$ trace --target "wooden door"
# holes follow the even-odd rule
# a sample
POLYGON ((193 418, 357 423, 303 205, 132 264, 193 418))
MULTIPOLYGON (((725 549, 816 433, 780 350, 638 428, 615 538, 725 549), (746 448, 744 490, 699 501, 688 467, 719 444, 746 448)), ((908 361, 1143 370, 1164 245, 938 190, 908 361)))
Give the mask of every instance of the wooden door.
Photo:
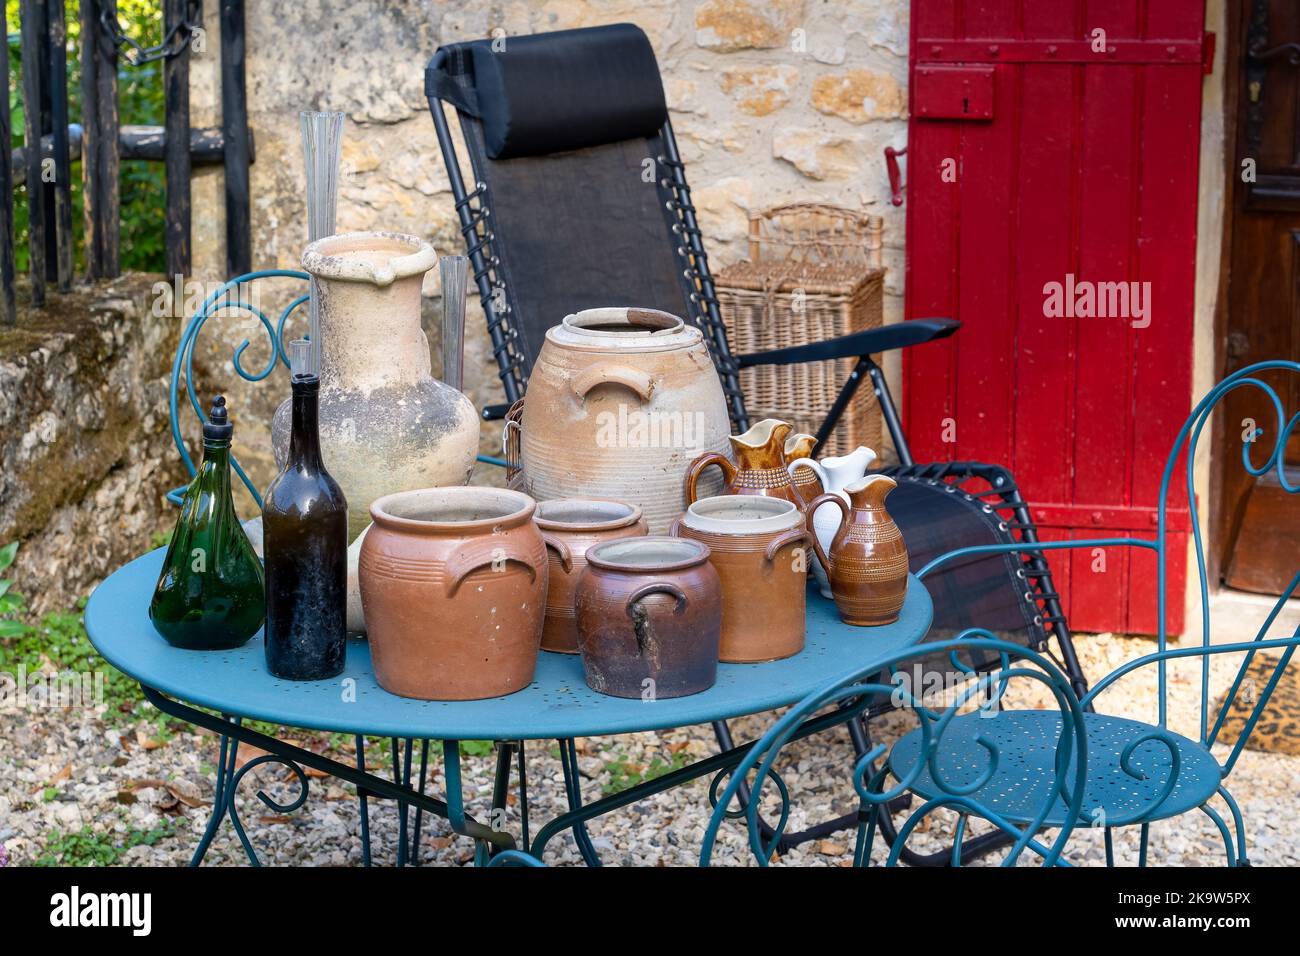
MULTIPOLYGON (((1223 375, 1265 358, 1300 360, 1300 62, 1300 8, 1291 0, 1250 0, 1235 6, 1236 20, 1230 25, 1228 92, 1234 103, 1235 160, 1229 172, 1231 207, 1228 222, 1229 259, 1221 327, 1223 375)), ((1228 396, 1221 430, 1223 453, 1216 463, 1219 490, 1215 540, 1223 581, 1233 587, 1270 594, 1280 594, 1293 577, 1300 540, 1300 509, 1271 473, 1256 480, 1247 474, 1235 450, 1252 422, 1265 430, 1255 461, 1262 461, 1277 433, 1276 414, 1266 396, 1253 390, 1239 389, 1228 396)), ((1290 411, 1300 407, 1300 385, 1294 375, 1266 376, 1290 411)), ((1300 479, 1300 437, 1290 441, 1285 458, 1293 484, 1300 479)))
MULTIPOLYGON (((909 124, 906 315, 953 316, 965 324, 956 337, 905 356, 905 426, 917 460, 984 460, 1011 467, 1046 538, 1153 536, 1161 468, 1190 406, 1204 0, 912 0, 911 114, 909 124)), ((1152 633, 1156 629, 1154 556, 1110 547, 1050 557, 1074 629, 1152 633)), ((1168 627, 1182 630, 1187 511, 1185 498, 1172 498, 1168 627)))

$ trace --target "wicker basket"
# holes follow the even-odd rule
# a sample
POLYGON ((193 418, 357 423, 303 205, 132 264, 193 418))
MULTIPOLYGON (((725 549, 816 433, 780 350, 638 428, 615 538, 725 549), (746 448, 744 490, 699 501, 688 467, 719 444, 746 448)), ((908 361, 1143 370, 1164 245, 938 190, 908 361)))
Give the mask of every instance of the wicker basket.
MULTIPOLYGON (((729 266, 716 275, 715 286, 732 353, 738 355, 813 343, 882 325, 884 271, 881 266, 882 218, 822 204, 802 203, 774 208, 750 219, 748 261, 729 266)), ((740 371, 740 381, 751 420, 773 417, 790 422, 798 432, 816 433, 856 362, 851 358, 824 362, 751 368, 740 371)), ((862 444, 880 452, 881 421, 872 389, 865 382, 821 450, 824 455, 843 455, 862 444)))

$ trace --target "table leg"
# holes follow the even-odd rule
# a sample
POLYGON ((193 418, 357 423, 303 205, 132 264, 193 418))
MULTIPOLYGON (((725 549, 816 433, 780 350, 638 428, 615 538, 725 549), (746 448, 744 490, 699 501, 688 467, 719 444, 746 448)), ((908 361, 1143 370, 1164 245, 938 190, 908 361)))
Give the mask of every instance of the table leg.
MULTIPOLYGON (((219 758, 217 767, 212 810, 204 832, 190 860, 189 867, 198 867, 203 861, 225 813, 225 801, 237 756, 238 744, 231 741, 230 737, 223 733, 220 735, 219 758)), ((231 720, 226 715, 222 714, 222 720, 231 720)))
POLYGON ((301 806, 307 798, 308 779, 302 768, 309 767, 349 783, 373 796, 413 805, 450 820, 456 832, 474 839, 482 844, 506 849, 515 848, 514 840, 508 833, 486 826, 464 812, 459 783, 458 750, 456 760, 448 759, 449 768, 455 763, 455 788, 448 773, 449 796, 455 794, 455 809, 448 803, 344 763, 252 730, 235 721, 197 709, 168 697, 144 683, 141 688, 146 699, 164 713, 198 727, 203 727, 229 739, 226 767, 234 767, 229 748, 243 742, 264 750, 266 754, 244 765, 224 783, 224 806, 253 864, 258 863, 256 855, 234 811, 234 793, 243 776, 260 763, 275 762, 288 767, 295 775, 300 787, 300 795, 290 804, 281 806, 259 791, 261 801, 278 812, 289 812, 301 806))
MULTIPOLYGON (((358 787, 358 794, 362 847, 363 866, 371 867, 371 856, 369 826, 369 796, 367 790, 358 787)), ((359 772, 365 773, 365 744, 363 735, 355 735, 356 766, 359 772)))
MULTIPOLYGON (((564 738, 557 741, 559 746, 568 806, 571 814, 580 810, 583 806, 581 788, 581 780, 577 760, 575 742, 573 738, 564 738)), ((602 863, 586 829, 585 819, 577 819, 572 826, 574 839, 580 854, 587 866, 601 866, 602 863)))

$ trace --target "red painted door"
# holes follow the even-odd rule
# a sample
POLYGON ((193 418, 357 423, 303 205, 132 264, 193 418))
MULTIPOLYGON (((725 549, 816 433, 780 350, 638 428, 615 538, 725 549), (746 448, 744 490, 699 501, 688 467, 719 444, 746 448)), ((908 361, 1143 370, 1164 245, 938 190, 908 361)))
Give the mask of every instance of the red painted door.
MULTIPOLYGON (((1203 0, 913 0, 908 175, 906 316, 952 316, 965 323, 957 337, 906 354, 904 416, 916 460, 981 460, 1009 465, 1021 486, 1045 539, 1152 536, 1162 465, 1190 408, 1198 156, 1202 82, 1203 0)), ((1150 553, 1116 548, 1050 557, 1072 629, 1155 632, 1155 559, 1150 553)), ((1182 482, 1171 502, 1169 625, 1172 634, 1182 631, 1187 511, 1182 482)))

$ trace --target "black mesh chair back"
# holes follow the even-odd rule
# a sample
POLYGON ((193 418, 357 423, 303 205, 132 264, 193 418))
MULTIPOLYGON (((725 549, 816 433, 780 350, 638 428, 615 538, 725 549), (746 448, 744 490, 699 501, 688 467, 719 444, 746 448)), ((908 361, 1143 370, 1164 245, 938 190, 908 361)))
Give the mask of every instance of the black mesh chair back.
POLYGON ((426 70, 426 88, 444 155, 453 157, 442 101, 456 107, 475 183, 467 191, 458 170, 448 170, 509 403, 520 399, 547 330, 572 312, 598 306, 641 306, 678 314, 702 329, 718 367, 735 421, 744 424, 744 410, 667 110, 656 58, 644 32, 627 24, 455 44, 439 49, 426 70))

